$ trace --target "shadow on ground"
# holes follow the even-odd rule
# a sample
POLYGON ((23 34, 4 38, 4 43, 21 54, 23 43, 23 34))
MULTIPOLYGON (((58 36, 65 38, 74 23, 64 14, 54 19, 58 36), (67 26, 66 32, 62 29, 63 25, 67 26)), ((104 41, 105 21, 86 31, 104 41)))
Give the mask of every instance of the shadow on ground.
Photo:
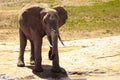
MULTIPOLYGON (((61 68, 62 69, 62 72, 58 73, 51 72, 51 68, 53 67, 49 65, 43 65, 42 67, 43 67, 44 71, 40 73, 37 73, 37 72, 33 72, 33 74, 34 74, 40 78, 42 78, 42 79, 48 79, 48 80, 71 80, 71 79, 69 79, 68 75, 66 71, 64 68, 61 68), (66 79, 63 79, 63 78, 66 78, 66 79)), ((34 66, 26 66, 28 68, 33 70, 34 69, 34 66)), ((28 78, 28 77, 25 77, 25 78, 28 78)), ((33 77, 31 77, 32 79, 33 77)), ((30 77, 30 76, 29 76, 30 77)))

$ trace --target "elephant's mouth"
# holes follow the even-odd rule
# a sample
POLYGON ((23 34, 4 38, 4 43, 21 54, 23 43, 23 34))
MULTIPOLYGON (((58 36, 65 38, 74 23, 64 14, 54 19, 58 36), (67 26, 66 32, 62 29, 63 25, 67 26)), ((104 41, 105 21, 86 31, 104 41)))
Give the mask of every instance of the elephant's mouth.
MULTIPOLYGON (((50 47, 53 47, 53 45, 50 41, 50 37, 53 38, 51 37, 55 37, 56 34, 56 36, 59 40, 63 46, 65 46, 62 39, 61 38, 59 32, 53 29, 51 29, 51 31, 49 35, 47 35, 47 37, 49 44, 50 47)), ((51 40, 54 42, 54 39, 51 40)), ((57 44, 58 44, 58 43, 57 42, 57 44)))

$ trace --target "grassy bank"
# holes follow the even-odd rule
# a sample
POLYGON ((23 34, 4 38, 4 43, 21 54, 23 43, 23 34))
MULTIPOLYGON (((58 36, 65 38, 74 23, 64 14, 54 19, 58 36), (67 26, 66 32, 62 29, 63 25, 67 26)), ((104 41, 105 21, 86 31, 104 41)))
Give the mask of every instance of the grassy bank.
MULTIPOLYGON (((115 1, 111 1, 104 3, 102 2, 94 4, 95 5, 78 6, 65 6, 65 7, 68 12, 69 19, 68 19, 66 24, 61 28, 61 31, 72 31, 70 30, 75 31, 86 30, 90 31, 97 30, 105 30, 109 32, 109 31, 113 30, 119 32, 120 30, 120 0, 113 0, 115 1)), ((0 8, 1 9, 0 12, 1 16, 0 17, 0 26, 1 30, 3 28, 7 29, 5 28, 18 28, 18 16, 17 18, 20 9, 26 4, 30 1, 28 0, 29 1, 20 0, 15 1, 17 2, 17 1, 19 2, 15 4, 17 5, 12 5, 8 4, 5 8, 5 6, 0 8), (21 3, 21 7, 20 5, 21 3), (9 6, 11 7, 8 7, 9 6)), ((59 3, 59 1, 51 0, 44 0, 41 2, 45 2, 51 5, 52 7, 52 2, 54 6, 55 5, 59 3)), ((39 0, 36 0, 36 2, 39 2, 39 0)))
POLYGON ((67 9, 69 16, 69 18, 64 28, 61 29, 64 30, 100 30, 104 29, 109 30, 113 30, 120 31, 120 0, 114 0, 116 1, 111 1, 106 3, 96 4, 92 6, 70 6, 65 8, 67 9))

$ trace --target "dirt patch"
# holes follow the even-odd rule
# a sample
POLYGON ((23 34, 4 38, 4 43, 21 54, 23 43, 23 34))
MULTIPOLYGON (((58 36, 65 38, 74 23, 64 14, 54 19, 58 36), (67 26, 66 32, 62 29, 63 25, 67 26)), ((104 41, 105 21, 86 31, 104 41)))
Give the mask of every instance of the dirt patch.
MULTIPOLYGON (((74 64, 71 69, 71 71, 73 67, 73 70, 77 73, 72 73, 75 74, 92 75, 96 74, 113 75, 119 75, 120 71, 119 73, 120 65, 119 66, 120 62, 119 63, 120 56, 120 50, 119 45, 120 47, 120 41, 119 36, 114 36, 116 37, 108 37, 102 38, 88 39, 76 40, 68 42, 66 42, 67 45, 72 46, 78 45, 82 46, 82 48, 75 50, 65 53, 63 53, 65 54, 60 56, 64 56, 68 54, 66 53, 70 54, 71 57, 67 57, 73 61, 71 61, 67 63, 69 63, 74 64), (76 55, 78 56, 73 56, 76 55), (88 71, 83 71, 86 70, 88 71), (82 72, 84 73, 81 73, 82 72)), ((60 60, 64 60, 64 61, 66 60, 62 59, 60 60)), ((65 66, 66 68, 68 67, 66 66, 65 66)), ((64 62, 66 63, 68 62, 66 62, 64 62)), ((69 66, 71 66, 69 65, 67 65, 69 66)))

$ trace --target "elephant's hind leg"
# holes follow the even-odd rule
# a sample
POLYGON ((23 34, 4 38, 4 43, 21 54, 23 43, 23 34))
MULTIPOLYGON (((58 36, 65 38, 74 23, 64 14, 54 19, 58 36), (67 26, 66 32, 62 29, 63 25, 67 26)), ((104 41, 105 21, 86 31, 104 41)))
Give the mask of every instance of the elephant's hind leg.
POLYGON ((20 41, 20 51, 18 59, 18 63, 17 66, 20 67, 24 67, 25 66, 24 59, 24 53, 27 42, 27 40, 25 34, 20 30, 22 29, 19 29, 20 41))

